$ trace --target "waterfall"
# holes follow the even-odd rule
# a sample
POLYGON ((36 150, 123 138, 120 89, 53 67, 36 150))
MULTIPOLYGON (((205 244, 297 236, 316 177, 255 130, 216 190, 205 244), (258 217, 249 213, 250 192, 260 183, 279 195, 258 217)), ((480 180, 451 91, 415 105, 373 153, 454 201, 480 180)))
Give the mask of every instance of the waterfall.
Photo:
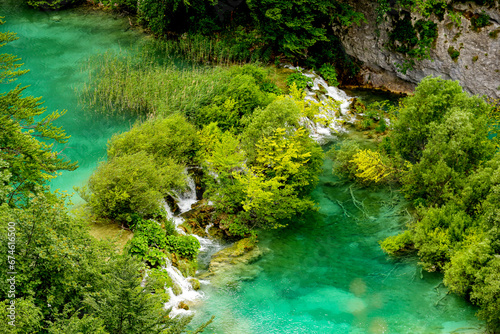
POLYGON ((180 314, 187 315, 192 313, 192 311, 186 310, 178 307, 180 302, 188 301, 193 302, 199 299, 203 298, 203 294, 194 290, 188 280, 190 278, 185 278, 179 270, 172 265, 170 260, 166 259, 166 265, 161 268, 166 271, 171 279, 172 279, 173 283, 179 287, 181 291, 178 295, 175 295, 172 286, 166 290, 170 297, 168 302, 164 305, 166 310, 167 309, 171 308, 170 316, 175 317, 180 314))
MULTIPOLYGON (((166 271, 172 280, 181 290, 181 294, 175 295, 172 288, 165 289, 170 296, 169 302, 165 303, 165 309, 172 308, 170 315, 174 317, 180 314, 189 314, 193 311, 185 310, 179 307, 179 303, 186 301, 193 302, 203 298, 203 294, 194 290, 189 282, 190 277, 185 278, 179 270, 173 266, 170 260, 167 260, 165 266, 161 268, 166 271)), ((192 205, 197 202, 196 195, 196 185, 194 179, 188 175, 188 189, 181 193, 174 193, 173 197, 179 209, 179 213, 175 215, 167 203, 164 204, 168 219, 174 222, 176 230, 179 234, 187 234, 179 226, 184 223, 184 218, 179 215, 191 210, 192 205)), ((198 261, 203 263, 210 260, 212 254, 223 248, 223 246, 211 239, 192 234, 199 241, 201 254, 198 261)), ((199 281, 203 284, 208 284, 208 281, 199 281)), ((211 227, 208 225, 205 232, 211 227)))
MULTIPOLYGON (((307 95, 304 99, 319 102, 323 105, 322 109, 327 111, 328 116, 333 122, 328 127, 318 123, 315 123, 309 119, 303 117, 300 121, 302 126, 310 130, 310 136, 321 145, 335 138, 336 134, 342 133, 348 131, 341 125, 346 122, 351 123, 355 120, 354 116, 349 114, 350 105, 352 98, 347 95, 344 91, 334 86, 329 86, 327 82, 313 71, 305 73, 301 73, 312 80, 313 86, 306 89, 307 95), (336 115, 336 109, 328 105, 328 97, 340 103, 340 115, 336 115), (322 93, 320 86, 322 86, 326 91, 326 93, 322 93)), ((284 67, 294 70, 298 68, 286 64, 284 67)))
MULTIPOLYGON (((338 133, 347 131, 342 127, 341 122, 352 121, 348 113, 351 100, 346 93, 334 86, 329 86, 324 79, 312 72, 303 74, 312 79, 313 83, 313 87, 307 89, 307 93, 306 100, 312 100, 317 101, 317 95, 324 108, 326 108, 328 115, 334 122, 328 127, 321 124, 317 124, 306 118, 301 119, 301 124, 310 130, 312 138, 320 143, 331 140, 338 133), (340 101, 340 116, 336 115, 336 108, 330 108, 327 101, 329 97, 336 101, 340 101), (326 94, 317 94, 320 90, 320 85, 326 90, 326 94)), ((168 288, 166 291, 170 296, 169 302, 165 303, 165 308, 172 308, 171 316, 174 317, 180 314, 190 314, 192 311, 179 308, 179 303, 185 301, 193 302, 197 300, 202 299, 204 295, 194 290, 189 282, 189 278, 185 278, 179 270, 173 266, 169 259, 163 268, 168 274, 172 280, 181 290, 179 294, 175 295, 172 288, 168 288)), ((191 210, 193 204, 197 203, 196 194, 196 185, 194 179, 188 175, 188 188, 183 192, 177 192, 172 195, 179 209, 179 214, 174 214, 172 210, 166 202, 164 206, 167 213, 167 218, 174 222, 177 233, 185 235, 186 233, 179 226, 184 223, 184 218, 179 215, 191 210)), ((201 252, 198 259, 200 265, 204 266, 208 266, 212 255, 223 248, 224 246, 210 239, 193 234, 193 236, 199 240, 201 252)), ((210 227, 214 224, 209 224, 204 230, 208 234, 210 227)), ((209 281, 199 281, 203 284, 209 284, 209 281)))

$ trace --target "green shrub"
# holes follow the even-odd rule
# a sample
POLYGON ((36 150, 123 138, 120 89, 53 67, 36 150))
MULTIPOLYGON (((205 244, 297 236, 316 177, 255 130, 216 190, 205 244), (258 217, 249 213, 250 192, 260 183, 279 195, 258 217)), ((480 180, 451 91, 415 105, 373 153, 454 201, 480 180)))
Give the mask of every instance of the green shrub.
POLYGON ((116 157, 107 162, 102 162, 90 178, 88 182, 88 187, 79 190, 82 196, 88 203, 94 213, 99 216, 117 220, 123 223, 130 223, 134 214, 145 218, 154 216, 162 209, 161 202, 168 192, 174 189, 181 189, 185 187, 186 179, 183 166, 177 164, 169 159, 165 159, 162 165, 157 164, 153 156, 141 151, 134 154, 116 157))
POLYGON ((448 53, 453 61, 456 62, 457 62, 458 58, 460 55, 460 51, 455 49, 453 46, 450 46, 448 49, 448 53))
POLYGON ((476 17, 477 16, 472 17, 471 20, 471 24, 473 28, 473 29, 477 30, 490 24, 490 18, 483 10, 483 12, 476 17))
POLYGON ((490 32, 488 33, 490 34, 488 34, 490 38, 495 39, 497 39, 500 32, 500 29, 495 29, 497 30, 494 30, 490 32))
POLYGON ((385 132, 387 128, 387 124, 386 123, 385 118, 382 117, 379 121, 377 126, 375 127, 375 131, 379 133, 381 133, 385 132))
POLYGON ((323 64, 320 69, 319 72, 323 78, 327 81, 329 85, 333 86, 337 86, 340 84, 337 80, 337 73, 335 67, 329 64, 323 64))
POLYGON ((84 0, 27 0, 28 5, 41 10, 58 10, 69 7, 73 6, 78 5, 84 2, 84 0))
MULTIPOLYGON (((129 244, 129 253, 138 256, 143 260, 147 261, 152 267, 157 267, 162 265, 165 263, 167 256, 164 252, 167 248, 167 231, 161 227, 161 226, 158 222, 151 220, 147 220, 134 216, 134 220, 130 227, 134 230, 134 236, 129 244)), ((167 221, 167 222, 170 226, 171 222, 167 221)))
POLYGON ((389 237, 380 242, 381 247, 383 251, 390 255, 399 255, 413 248, 413 244, 411 232, 408 230, 404 231, 404 232, 394 236, 389 237))
POLYGON ((108 156, 110 159, 121 156, 134 154, 143 151, 155 157, 158 164, 160 164, 166 159, 170 159, 182 164, 191 164, 196 163, 196 158, 199 147, 199 141, 197 132, 194 126, 187 121, 182 115, 175 114, 169 117, 149 120, 141 124, 137 124, 130 130, 122 134, 115 134, 110 140, 108 146, 108 156))
POLYGON ((349 178, 350 179, 355 179, 356 177, 357 167, 355 163, 351 163, 350 161, 353 160, 354 155, 360 150, 359 144, 352 140, 344 140, 334 146, 327 154, 328 157, 334 161, 333 168, 334 174, 349 178))
POLYGON ((176 235, 171 235, 166 238, 166 245, 169 252, 179 254, 180 256, 189 260, 193 260, 197 257, 199 250, 200 244, 198 240, 194 236, 186 235, 182 235, 174 236, 176 235))
POLYGON ((308 87, 312 87, 312 83, 311 79, 304 75, 300 72, 295 72, 288 76, 286 80, 288 87, 291 87, 294 82, 299 90, 303 90, 307 88, 308 87))

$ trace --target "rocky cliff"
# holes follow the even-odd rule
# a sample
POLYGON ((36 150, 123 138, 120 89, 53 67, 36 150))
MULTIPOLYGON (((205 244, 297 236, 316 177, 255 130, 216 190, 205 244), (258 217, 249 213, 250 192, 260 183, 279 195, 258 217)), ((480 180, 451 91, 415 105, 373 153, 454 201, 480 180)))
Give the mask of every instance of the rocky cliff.
POLYGON ((347 53, 363 62, 361 78, 365 85, 377 88, 382 87, 399 92, 411 92, 419 81, 427 75, 440 76, 446 79, 459 80, 464 89, 473 94, 482 94, 495 98, 500 98, 500 17, 499 2, 490 2, 490 6, 481 6, 474 2, 462 2, 448 1, 447 7, 436 14, 425 15, 416 10, 402 7, 394 1, 361 0, 349 2, 355 9, 365 15, 367 22, 340 32, 342 42, 347 53), (414 49, 411 45, 415 42, 406 31, 398 31, 408 27, 417 31, 416 36, 422 39, 422 32, 412 26, 419 27, 418 21, 430 24, 437 33, 430 45, 430 59, 418 60, 409 53, 402 52, 404 44, 414 49), (405 72, 400 68, 410 62, 414 62, 413 67, 405 72), (382 1, 388 5, 385 11, 377 10, 382 1))

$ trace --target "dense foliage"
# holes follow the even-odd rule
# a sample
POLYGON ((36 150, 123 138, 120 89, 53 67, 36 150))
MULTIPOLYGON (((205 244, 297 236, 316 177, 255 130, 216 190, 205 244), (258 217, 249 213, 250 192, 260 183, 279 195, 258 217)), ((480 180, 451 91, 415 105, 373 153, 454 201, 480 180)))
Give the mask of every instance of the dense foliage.
MULTIPOLYGON (((314 208, 314 203, 307 197, 317 180, 322 158, 321 148, 309 138, 309 131, 301 127, 305 124, 314 128, 318 124, 329 126, 332 121, 325 108, 339 108, 335 102, 323 104, 305 100, 304 87, 297 88, 297 82, 310 79, 298 72, 289 77, 289 95, 284 95, 270 75, 270 70, 253 65, 207 70, 192 68, 179 69, 169 60, 143 53, 138 59, 104 56, 104 63, 97 64, 97 78, 84 93, 84 101, 107 108, 111 112, 117 108, 136 114, 154 109, 150 118, 135 125, 130 131, 113 137, 108 144, 108 161, 103 163, 90 179, 85 196, 95 215, 129 223, 134 214, 146 219, 153 217, 165 197, 175 198, 181 191, 183 165, 202 165, 206 173, 203 182, 206 191, 204 197, 213 202, 217 212, 225 217, 220 225, 228 235, 243 236, 260 228, 269 228, 282 226, 295 215, 314 208), (207 91, 192 90, 199 79, 207 91), (143 88, 155 93, 139 94, 137 90, 143 88), (184 98, 175 99, 172 94, 177 94, 184 98), (171 96, 166 102, 163 96, 171 96)), ((171 236, 171 247, 185 249, 172 251, 191 259, 194 253, 182 238, 171 236)), ((147 241, 136 239, 137 247, 146 247, 147 241)), ((330 79, 334 81, 334 69, 325 67, 325 71, 331 74, 330 79)))
POLYGON ((364 19, 363 15, 354 11, 351 6, 344 1, 327 1, 323 0, 305 1, 245 0, 226 1, 208 0, 185 1, 181 0, 142 0, 138 2, 127 0, 101 0, 100 2, 112 10, 125 12, 136 16, 137 22, 147 28, 158 37, 168 37, 167 45, 185 58, 207 63, 215 63, 261 61, 265 62, 286 60, 299 61, 305 65, 319 67, 322 63, 327 61, 341 65, 348 65, 349 69, 346 73, 350 76, 355 65, 339 46, 339 42, 333 31, 333 23, 344 28, 361 23, 364 19))
POLYGON ((443 271, 445 276, 444 282, 454 292, 467 298, 480 307, 478 314, 493 329, 499 329, 498 288, 500 281, 497 272, 500 249, 498 245, 498 191, 500 164, 500 156, 498 152, 498 107, 486 103, 482 98, 465 94, 458 83, 437 78, 425 78, 418 86, 414 95, 404 100, 393 117, 389 135, 379 147, 379 152, 362 150, 348 143, 335 152, 338 169, 344 172, 369 181, 399 181, 406 197, 412 200, 417 209, 415 220, 406 232, 382 241, 382 247, 387 253, 396 255, 416 249, 423 268, 430 271, 443 271))
POLYGON ((152 217, 161 210, 161 202, 171 190, 184 189, 186 177, 183 166, 177 164, 170 159, 164 159, 160 164, 155 161, 154 157, 143 151, 133 154, 120 156, 101 164, 91 177, 88 184, 88 188, 84 188, 80 195, 87 201, 94 213, 102 217, 113 219, 126 224, 130 223, 132 214, 137 214, 142 217, 147 218, 152 217))
MULTIPOLYGON (((44 118, 39 117, 45 110, 39 107, 39 99, 22 97, 20 93, 23 89, 18 86, 1 95, 0 106, 3 113, 1 118, 0 165, 0 255, 5 260, 0 263, 0 318, 0 333, 47 333, 56 334, 79 333, 184 333, 191 318, 173 319, 169 317, 170 310, 164 310, 164 300, 153 285, 158 275, 145 286, 141 285, 146 269, 144 263, 126 252, 121 256, 113 243, 99 241, 90 235, 87 221, 68 211, 65 203, 67 198, 50 192, 44 185, 58 169, 74 169, 75 165, 58 157, 58 152, 44 140, 65 141, 67 137, 62 129, 52 125, 52 121, 61 115, 54 113, 44 118)), ((124 157, 133 171, 129 174, 147 172, 153 177, 164 167, 147 170, 155 159, 142 153, 124 157), (142 163, 149 159, 144 171, 134 159, 139 157, 142 163)), ((2 64, 0 77, 3 82, 14 80, 26 71, 19 70, 18 57, 1 54, 2 64)), ((115 187, 122 200, 127 197, 121 186, 130 180, 117 179, 115 187)), ((2 45, 16 38, 12 33, 1 33, 2 45)), ((128 201, 129 206, 147 204, 128 201)), ((183 178, 177 175, 174 182, 181 182, 183 178)), ((203 331, 204 325, 194 332, 203 331)))
POLYGON ((28 5, 38 9, 45 10, 58 10, 69 7, 81 4, 85 1, 83 0, 25 0, 28 5))

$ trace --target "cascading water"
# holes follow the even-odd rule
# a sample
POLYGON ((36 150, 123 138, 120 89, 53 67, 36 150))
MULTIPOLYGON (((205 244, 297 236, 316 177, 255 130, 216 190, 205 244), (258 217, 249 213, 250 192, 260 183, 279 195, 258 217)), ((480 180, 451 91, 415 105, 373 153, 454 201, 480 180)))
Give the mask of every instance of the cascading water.
MULTIPOLYGON (((313 71, 306 73, 301 73, 312 80, 313 86, 306 89, 307 94, 305 99, 311 101, 320 102, 324 111, 326 111, 326 115, 320 115, 319 118, 327 118, 331 120, 330 124, 327 126, 317 122, 316 123, 305 117, 301 119, 301 125, 310 130, 310 136, 321 145, 333 140, 337 134, 347 132, 343 124, 346 123, 352 123, 354 120, 354 116, 348 113, 352 99, 343 91, 334 86, 329 86, 327 82, 313 71), (337 107, 336 105, 331 106, 331 99, 341 104, 337 107)), ((285 67, 293 70, 298 69, 287 64, 285 67)))
POLYGON ((165 266, 161 268, 167 272, 167 273, 172 280, 174 284, 180 288, 180 292, 176 295, 171 287, 166 290, 170 297, 168 302, 165 305, 165 309, 171 308, 170 316, 174 317, 181 314, 187 315, 193 312, 179 307, 179 304, 186 301, 193 302, 202 298, 203 298, 203 294, 195 291, 189 282, 189 278, 185 278, 179 270, 172 265, 171 261, 167 259, 165 266))
MULTIPOLYGON (((313 124, 310 120, 303 118, 302 122, 304 126, 311 130, 311 137, 321 144, 332 139, 336 133, 346 132, 341 124, 346 121, 346 117, 350 103, 350 99, 345 92, 333 86, 329 86, 324 79, 312 73, 304 74, 313 80, 313 86, 307 92, 306 100, 316 100, 317 95, 325 108, 329 108, 328 97, 340 102, 340 115, 336 115, 336 109, 327 109, 329 117, 335 121, 328 127, 321 124, 313 124), (320 86, 327 90, 327 94, 317 94, 320 90, 320 86)), ((179 307, 179 303, 187 301, 192 302, 204 298, 204 295, 194 290, 189 282, 189 278, 184 277, 180 271, 173 266, 171 262, 168 260, 163 268, 176 285, 180 288, 181 292, 176 295, 171 287, 166 290, 170 297, 169 302, 165 303, 165 308, 172 308, 170 315, 174 317, 180 314, 189 314, 193 312, 179 307)), ((184 235, 187 233, 180 227, 184 222, 184 218, 180 215, 191 210, 193 204, 197 203, 196 192, 196 185, 194 179, 188 176, 188 188, 182 193, 177 192, 172 195, 179 210, 176 215, 166 202, 164 206, 167 213, 167 218, 174 222, 177 232, 184 235)), ((200 242, 200 248, 199 263, 203 266, 208 266, 212 255, 225 247, 211 239, 192 234, 200 242)), ((214 224, 210 224, 206 226, 205 231, 208 236, 210 227, 214 224)), ((201 280, 200 283, 205 284, 209 284, 208 280, 201 280)))
MULTIPOLYGON (((184 277, 180 271, 172 265, 171 261, 167 260, 165 265, 162 269, 166 271, 173 282, 180 288, 181 292, 176 295, 171 287, 166 290, 170 297, 169 301, 165 305, 165 309, 172 308, 170 315, 174 317, 180 314, 190 314, 191 311, 179 308, 179 303, 187 301, 192 302, 203 298, 203 294, 194 290, 189 282, 190 277, 184 277)), ((175 215, 167 202, 164 206, 167 213, 167 218, 174 222, 177 233, 185 235, 185 231, 178 226, 184 224, 184 219, 181 215, 191 209, 193 204, 197 203, 196 192, 196 185, 194 179, 188 175, 188 189, 181 193, 174 193, 173 197, 179 209, 179 213, 175 215)), ((199 241, 201 254, 200 257, 201 262, 205 262, 215 253, 223 247, 223 246, 211 239, 192 234, 199 241)), ((208 284, 208 281, 199 281, 203 284, 208 284)), ((208 235, 209 225, 206 229, 208 235)))

